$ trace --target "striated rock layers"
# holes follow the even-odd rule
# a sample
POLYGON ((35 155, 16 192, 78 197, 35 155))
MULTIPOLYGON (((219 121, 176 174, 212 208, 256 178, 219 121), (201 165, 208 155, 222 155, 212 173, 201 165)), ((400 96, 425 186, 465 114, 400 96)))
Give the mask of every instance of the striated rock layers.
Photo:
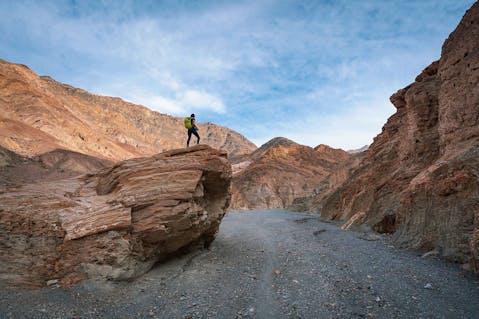
MULTIPOLYGON (((290 210, 308 212, 317 212, 319 207, 321 207, 323 200, 336 191, 338 187, 348 179, 359 166, 362 161, 367 155, 367 151, 359 151, 352 153, 348 151, 350 157, 341 157, 342 154, 339 154, 340 158, 335 161, 336 165, 334 167, 326 177, 322 179, 315 189, 314 194, 310 194, 305 197, 298 197, 294 199, 292 203, 288 208, 290 210)), ((318 150, 323 145, 320 145, 314 149, 318 150)), ((329 150, 335 150, 334 148, 329 150)))
MULTIPOLYGON (((6 62, 0 59, 0 139, 0 145, 16 153, 30 157, 59 149, 65 149, 112 161, 122 160, 134 157, 149 156, 170 149, 184 147, 186 142, 186 133, 182 119, 154 112, 144 107, 126 102, 118 98, 93 95, 85 91, 55 81, 49 77, 40 77, 25 66, 6 62)), ((225 150, 232 155, 251 153, 257 147, 241 135, 229 129, 211 123, 199 124, 202 142, 216 148, 225 150)))
POLYGON ((208 245, 215 237, 221 220, 230 202, 230 184, 232 173, 225 151, 219 151, 203 145, 190 148, 174 150, 150 157, 127 160, 93 174, 53 182, 33 183, 13 187, 3 186, 0 192, 0 277, 15 282, 40 285, 51 279, 59 279, 65 284, 88 278, 130 279, 144 273, 156 262, 181 249, 199 244, 208 245))
POLYGON ((285 138, 275 138, 263 145, 249 156, 244 156, 234 161, 233 168, 234 174, 232 188, 232 209, 261 209, 284 208, 289 207, 295 198, 309 196, 317 192, 318 185, 338 167, 339 163, 347 160, 350 156, 346 151, 333 149, 325 145, 321 145, 314 149, 306 146, 300 145, 285 138))
POLYGON ((415 82, 391 96, 391 101, 398 110, 387 122, 366 153, 366 157, 350 177, 316 207, 324 217, 346 221, 345 228, 364 223, 381 233, 394 233, 394 238, 405 246, 429 250, 435 249, 443 256, 456 261, 470 264, 477 272, 479 261, 479 3, 475 3, 467 12, 455 30, 444 43, 440 60, 431 64, 416 78, 415 82))

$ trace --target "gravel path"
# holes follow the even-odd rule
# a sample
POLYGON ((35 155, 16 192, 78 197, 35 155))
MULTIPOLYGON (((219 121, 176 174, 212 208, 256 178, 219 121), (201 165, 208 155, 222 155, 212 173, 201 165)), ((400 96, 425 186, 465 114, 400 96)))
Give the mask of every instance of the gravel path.
POLYGON ((335 225, 319 221, 317 216, 276 210, 272 211, 255 211, 231 213, 223 220, 218 237, 208 250, 189 254, 161 265, 134 282, 85 282, 70 289, 53 287, 32 291, 0 286, 0 318, 479 318, 479 277, 463 272, 456 265, 432 258, 422 258, 418 253, 399 250, 390 244, 387 237, 371 234, 341 231, 335 225))

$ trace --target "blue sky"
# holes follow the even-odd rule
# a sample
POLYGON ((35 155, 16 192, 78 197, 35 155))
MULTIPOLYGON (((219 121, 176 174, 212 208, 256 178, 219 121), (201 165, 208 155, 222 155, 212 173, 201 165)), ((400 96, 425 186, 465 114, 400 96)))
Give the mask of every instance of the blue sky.
POLYGON ((470 0, 395 0, 237 1, 86 1, 40 1, 0 0, 0 58, 27 65, 41 75, 49 75, 59 81, 102 95, 118 96, 160 112, 182 117, 194 111, 200 122, 212 122, 234 129, 259 145, 276 136, 284 136, 306 145, 315 146, 322 143, 347 149, 358 148, 371 142, 387 119, 395 110, 388 100, 390 95, 413 81, 423 68, 439 57, 442 43, 474 1, 470 0))

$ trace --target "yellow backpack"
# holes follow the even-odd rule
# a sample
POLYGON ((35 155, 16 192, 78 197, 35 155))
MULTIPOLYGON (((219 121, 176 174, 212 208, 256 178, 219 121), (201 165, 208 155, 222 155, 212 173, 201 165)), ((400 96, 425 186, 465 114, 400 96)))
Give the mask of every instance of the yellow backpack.
POLYGON ((184 124, 185 128, 189 129, 192 128, 191 119, 190 117, 185 117, 184 120, 184 124))

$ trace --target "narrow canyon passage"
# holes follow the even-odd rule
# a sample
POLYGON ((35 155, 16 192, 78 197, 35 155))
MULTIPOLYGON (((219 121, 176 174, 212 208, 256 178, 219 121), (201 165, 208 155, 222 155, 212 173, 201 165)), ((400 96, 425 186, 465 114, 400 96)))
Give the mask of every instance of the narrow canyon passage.
POLYGON ((69 289, 52 287, 33 291, 4 287, 0 292, 0 318, 384 318, 476 318, 479 313, 479 277, 464 272, 457 265, 431 258, 422 258, 418 252, 400 250, 389 243, 388 238, 374 234, 342 231, 332 224, 319 221, 318 216, 276 210, 278 211, 251 211, 230 213, 224 218, 217 238, 208 250, 192 253, 159 265, 138 280, 131 282, 85 282, 69 289))

